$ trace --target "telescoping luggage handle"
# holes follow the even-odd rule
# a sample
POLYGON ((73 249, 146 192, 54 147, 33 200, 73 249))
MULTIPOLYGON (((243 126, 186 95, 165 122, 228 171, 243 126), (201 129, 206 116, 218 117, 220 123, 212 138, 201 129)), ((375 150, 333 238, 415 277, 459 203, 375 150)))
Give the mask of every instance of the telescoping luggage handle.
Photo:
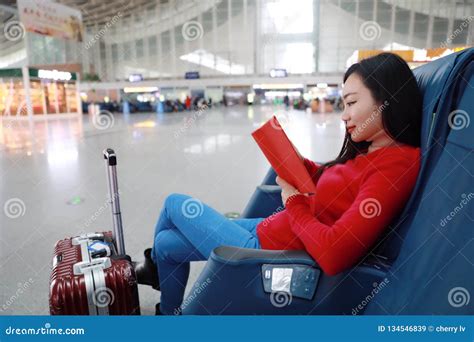
POLYGON ((116 155, 113 149, 108 148, 103 151, 104 158, 106 163, 106 169, 108 181, 109 193, 109 202, 111 206, 112 210, 113 228, 113 237, 116 243, 117 253, 120 255, 125 255, 125 247, 124 242, 123 229, 120 206, 117 175, 116 167, 117 161, 116 155))

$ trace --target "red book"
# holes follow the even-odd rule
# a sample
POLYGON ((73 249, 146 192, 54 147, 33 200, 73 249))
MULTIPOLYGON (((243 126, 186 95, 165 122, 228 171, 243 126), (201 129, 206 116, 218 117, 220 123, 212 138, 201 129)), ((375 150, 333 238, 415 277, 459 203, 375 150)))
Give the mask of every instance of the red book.
POLYGON ((275 116, 274 116, 261 127, 253 132, 252 135, 275 171, 279 177, 285 180, 296 188, 302 193, 316 193, 316 188, 303 162, 275 116))

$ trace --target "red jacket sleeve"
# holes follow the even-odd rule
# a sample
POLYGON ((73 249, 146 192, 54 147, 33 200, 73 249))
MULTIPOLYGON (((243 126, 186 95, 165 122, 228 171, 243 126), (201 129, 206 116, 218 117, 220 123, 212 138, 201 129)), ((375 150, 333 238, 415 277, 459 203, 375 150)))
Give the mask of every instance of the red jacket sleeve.
POLYGON ((353 203, 334 224, 330 226, 322 223, 311 214, 306 197, 299 195, 291 196, 286 203, 291 229, 303 243, 307 251, 318 263, 324 272, 330 275, 334 275, 351 267, 365 256, 384 230, 399 213, 405 204, 414 186, 418 174, 419 164, 401 157, 387 160, 380 163, 363 177, 358 193, 353 203))
POLYGON ((304 164, 314 183, 315 182, 316 184, 316 174, 318 170, 321 167, 318 164, 306 158, 304 158, 304 164))

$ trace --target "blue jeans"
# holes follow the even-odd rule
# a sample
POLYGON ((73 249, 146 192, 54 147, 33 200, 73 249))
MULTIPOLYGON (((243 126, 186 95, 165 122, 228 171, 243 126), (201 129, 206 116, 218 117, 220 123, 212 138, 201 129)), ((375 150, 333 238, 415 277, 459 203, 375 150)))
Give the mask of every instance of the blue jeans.
POLYGON ((230 220, 210 207, 198 200, 189 196, 180 194, 171 194, 166 199, 155 229, 152 253, 152 258, 157 265, 160 280, 161 296, 160 311, 164 314, 177 314, 180 310, 180 306, 183 300, 185 289, 189 275, 190 261, 207 260, 214 248, 224 245, 247 248, 260 249, 260 244, 256 232, 256 227, 264 218, 230 220))

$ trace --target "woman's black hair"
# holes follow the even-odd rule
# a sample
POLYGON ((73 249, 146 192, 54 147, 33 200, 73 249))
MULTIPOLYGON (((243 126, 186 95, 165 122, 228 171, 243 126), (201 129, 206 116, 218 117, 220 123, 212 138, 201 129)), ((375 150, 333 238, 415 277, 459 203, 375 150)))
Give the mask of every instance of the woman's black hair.
MULTIPOLYGON (((365 86, 369 89, 374 100, 381 105, 377 113, 381 113, 383 126, 388 135, 397 142, 416 147, 420 146, 422 98, 418 85, 413 73, 406 62, 396 54, 390 53, 382 53, 363 60, 350 66, 344 75, 343 82, 345 83, 351 74, 357 74, 362 80, 365 86)), ((366 141, 354 142, 347 130, 342 148, 337 158, 322 165, 318 170, 317 175, 321 175, 324 170, 334 165, 344 163, 362 153, 366 152, 371 143, 366 141)))

